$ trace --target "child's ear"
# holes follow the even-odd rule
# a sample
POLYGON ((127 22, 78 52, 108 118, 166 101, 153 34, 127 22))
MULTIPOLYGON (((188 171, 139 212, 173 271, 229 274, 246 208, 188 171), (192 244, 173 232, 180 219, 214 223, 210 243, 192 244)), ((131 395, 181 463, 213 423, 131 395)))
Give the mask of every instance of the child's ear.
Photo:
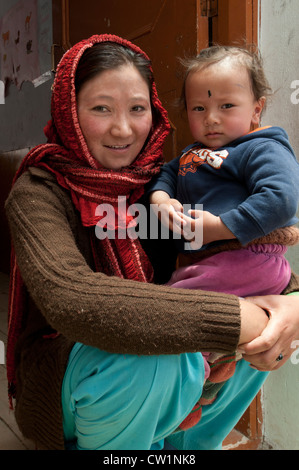
POLYGON ((263 95, 256 103, 256 104, 252 118, 252 124, 255 125, 259 125, 261 117, 262 112, 264 108, 266 101, 266 99, 263 95))

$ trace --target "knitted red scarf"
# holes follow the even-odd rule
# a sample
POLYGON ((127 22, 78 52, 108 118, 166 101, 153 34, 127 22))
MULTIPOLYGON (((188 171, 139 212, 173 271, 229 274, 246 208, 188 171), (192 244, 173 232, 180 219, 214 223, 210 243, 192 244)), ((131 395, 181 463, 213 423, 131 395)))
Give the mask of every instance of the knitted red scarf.
MULTIPOLYGON (((144 186, 157 173, 163 162, 162 151, 164 142, 170 128, 166 113, 158 98, 155 83, 152 87, 152 104, 157 112, 157 117, 143 149, 131 166, 117 170, 112 170, 101 167, 92 156, 89 151, 78 121, 74 78, 78 63, 84 51, 99 42, 112 42, 121 44, 148 58, 142 50, 128 41, 112 35, 96 35, 78 43, 65 53, 58 66, 54 82, 51 107, 52 111, 52 119, 44 129, 48 140, 47 144, 38 145, 29 152, 22 162, 14 181, 30 166, 40 167, 54 173, 60 185, 70 191, 73 203, 81 215, 82 225, 87 226, 95 226, 99 219, 95 214, 95 208, 102 203, 107 203, 116 208, 119 196, 125 197, 127 205, 131 205, 141 197, 144 191, 144 186)), ((153 274, 150 263, 139 241, 127 237, 126 239, 104 240, 97 240, 100 246, 92 246, 96 270, 112 275, 144 282, 151 282, 153 274), (97 255, 100 251, 101 259, 97 255)), ((25 306, 27 293, 20 274, 13 248, 12 250, 9 305, 7 357, 7 372, 10 398, 15 396, 16 385, 14 355, 15 344, 22 330, 22 320, 26 314, 25 306)))

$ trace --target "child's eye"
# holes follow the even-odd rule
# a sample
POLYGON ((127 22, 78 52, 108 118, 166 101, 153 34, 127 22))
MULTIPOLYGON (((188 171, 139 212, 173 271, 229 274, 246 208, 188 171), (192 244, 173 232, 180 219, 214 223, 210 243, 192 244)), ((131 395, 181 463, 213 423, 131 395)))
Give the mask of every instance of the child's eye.
POLYGON ((225 109, 229 109, 234 107, 235 106, 231 103, 227 103, 223 105, 222 108, 225 109))
POLYGON ((193 108, 193 111, 201 112, 204 111, 204 107, 202 106, 197 106, 193 108))

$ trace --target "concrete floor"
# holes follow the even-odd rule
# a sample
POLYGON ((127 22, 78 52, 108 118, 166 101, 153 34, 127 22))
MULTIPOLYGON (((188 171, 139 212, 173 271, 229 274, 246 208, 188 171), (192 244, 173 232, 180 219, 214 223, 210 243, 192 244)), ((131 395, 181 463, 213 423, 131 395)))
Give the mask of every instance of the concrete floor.
MULTIPOLYGON (((0 362, 0 450, 34 450, 35 446, 29 441, 23 438, 15 421, 13 412, 9 408, 7 392, 6 367, 3 363, 3 353, 0 356, 1 361, 0 362)), ((1 348, 4 342, 4 348, 6 351, 7 331, 7 316, 8 294, 9 278, 6 274, 0 273, 0 334, 1 348)))

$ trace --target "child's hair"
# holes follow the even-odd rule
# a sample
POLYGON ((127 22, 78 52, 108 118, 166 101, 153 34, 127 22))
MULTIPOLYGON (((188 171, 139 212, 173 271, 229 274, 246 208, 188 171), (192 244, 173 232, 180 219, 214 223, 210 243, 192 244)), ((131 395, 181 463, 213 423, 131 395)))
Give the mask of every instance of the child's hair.
POLYGON ((191 72, 195 72, 203 69, 227 59, 232 61, 233 65, 242 66, 246 68, 248 72, 254 97, 257 100, 264 96, 266 100, 272 95, 272 91, 264 72, 262 58, 258 52, 253 52, 242 47, 230 46, 212 46, 202 50, 199 55, 188 59, 182 59, 181 62, 185 69, 185 74, 180 103, 180 104, 185 110, 186 108, 185 86, 187 77, 191 72))

